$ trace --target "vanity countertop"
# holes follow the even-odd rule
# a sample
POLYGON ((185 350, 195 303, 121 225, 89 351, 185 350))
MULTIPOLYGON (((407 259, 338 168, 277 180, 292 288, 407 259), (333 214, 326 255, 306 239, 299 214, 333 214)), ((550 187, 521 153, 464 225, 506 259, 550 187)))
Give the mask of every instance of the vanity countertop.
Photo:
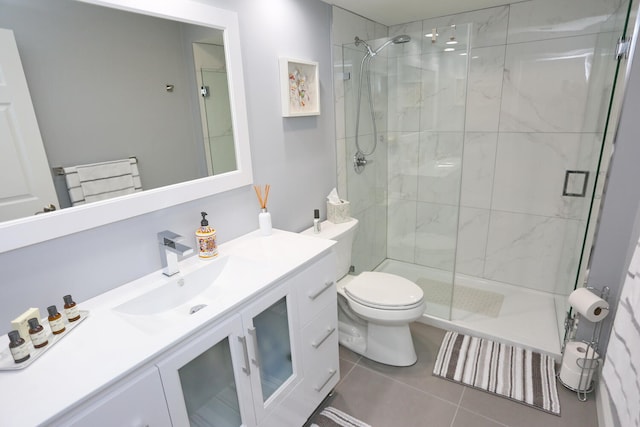
MULTIPOLYGON (((85 301, 77 301, 79 309, 90 311, 89 316, 63 339, 25 369, 0 372, 0 425, 17 427, 39 425, 74 407, 81 401, 98 393, 116 381, 124 378, 138 368, 152 364, 157 357, 205 324, 222 319, 236 312, 235 308, 255 296, 267 290, 278 281, 302 267, 315 257, 328 251, 335 242, 274 229, 272 236, 262 237, 257 230, 219 246, 219 257, 235 255, 259 263, 261 268, 244 272, 215 303, 154 333, 133 326, 126 318, 112 309, 138 296, 156 285, 163 276, 160 270, 85 301)), ((201 260, 195 255, 180 262, 181 274, 187 274, 217 260, 201 260)), ((0 347, 8 347, 8 339, 5 335, 0 338, 0 347)))

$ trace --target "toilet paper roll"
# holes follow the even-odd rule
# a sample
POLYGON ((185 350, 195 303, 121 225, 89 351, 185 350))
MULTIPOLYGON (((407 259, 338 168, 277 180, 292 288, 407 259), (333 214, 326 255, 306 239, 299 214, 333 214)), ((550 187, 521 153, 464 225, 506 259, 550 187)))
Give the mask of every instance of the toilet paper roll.
POLYGON ((584 390, 589 388, 595 371, 598 364, 599 354, 582 342, 568 342, 565 347, 562 363, 560 370, 560 378, 563 384, 568 387, 575 390, 584 390))
POLYGON ((581 288, 573 291, 570 295, 568 300, 570 305, 583 316, 588 320, 592 322, 598 322, 604 319, 608 315, 609 309, 609 305, 607 301, 599 297, 589 290, 585 288, 581 288))
POLYGON ((573 370, 567 366, 563 364, 560 370, 560 379, 563 384, 574 391, 578 390, 585 391, 589 389, 593 378, 593 370, 585 371, 583 375, 580 370, 573 370))

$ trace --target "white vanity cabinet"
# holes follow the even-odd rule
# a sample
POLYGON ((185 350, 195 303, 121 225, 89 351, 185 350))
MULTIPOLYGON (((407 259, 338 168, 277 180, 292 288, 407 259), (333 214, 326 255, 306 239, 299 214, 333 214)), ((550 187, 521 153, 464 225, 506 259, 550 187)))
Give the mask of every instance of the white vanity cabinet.
POLYGON ((162 385, 158 371, 155 367, 149 367, 142 372, 134 375, 123 382, 116 384, 96 398, 85 403, 71 413, 58 420, 46 424, 50 426, 81 427, 89 426, 96 427, 130 426, 134 427, 141 426, 168 427, 172 425, 163 392, 162 385))
MULTIPOLYGON (((249 235, 221 247, 231 256, 240 253, 259 261, 256 271, 246 275, 222 276, 216 298, 192 316, 182 317, 174 313, 175 324, 164 329, 139 316, 123 315, 113 307, 163 288, 150 286, 158 280, 155 274, 82 303, 92 315, 52 351, 24 370, 0 375, 0 400, 17 411, 3 411, 0 415, 0 426, 132 426, 301 427, 339 380, 335 271, 335 254, 330 250, 332 243, 323 239, 305 238, 297 234, 275 230, 267 240, 258 235, 249 235), (65 384, 65 393, 52 391, 39 384, 65 384), (31 408, 29 401, 45 402, 31 408)), ((198 260, 192 260, 193 268, 206 268, 198 260)))
POLYGON ((302 379, 301 368, 301 353, 299 344, 300 332, 295 296, 292 290, 291 281, 289 280, 259 299, 242 311, 243 324, 249 350, 250 358, 252 392, 256 417, 259 426, 268 413, 278 409, 281 405, 286 403, 286 398, 302 379))
POLYGON ((335 256, 332 252, 319 259, 288 281, 295 292, 299 321, 300 339, 296 341, 297 353, 301 354, 302 368, 302 379, 280 407, 266 418, 261 425, 271 427, 301 426, 336 385, 340 379, 339 366, 337 316, 337 299, 335 281, 335 256))
POLYGON ((213 425, 223 427, 252 427, 256 425, 252 404, 252 397, 248 366, 248 354, 240 316, 236 315, 231 318, 189 338, 180 344, 158 363, 166 400, 174 426, 201 425, 213 425))
POLYGON ((296 427, 301 426, 337 382, 339 375, 338 369, 337 318, 335 287, 333 283, 334 259, 332 254, 328 254, 293 276, 252 301, 231 318, 222 323, 216 323, 205 332, 192 335, 179 349, 172 351, 158 363, 168 405, 174 425, 213 425, 223 427, 253 426, 296 427))
POLYGON ((301 345, 303 365, 303 373, 305 380, 301 385, 294 397, 294 401, 299 409, 306 414, 312 413, 338 382, 340 377, 339 368, 337 304, 337 291, 335 283, 335 259, 333 253, 309 267, 306 274, 298 277, 299 283, 295 284, 298 294, 298 304, 302 321, 302 340, 301 345))

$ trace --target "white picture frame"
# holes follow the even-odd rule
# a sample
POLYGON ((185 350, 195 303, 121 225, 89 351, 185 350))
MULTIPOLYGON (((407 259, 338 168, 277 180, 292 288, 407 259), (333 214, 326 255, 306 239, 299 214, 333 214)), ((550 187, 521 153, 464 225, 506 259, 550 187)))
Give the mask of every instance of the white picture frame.
POLYGON ((288 117, 311 116, 320 114, 320 91, 318 73, 318 62, 287 58, 279 58, 280 68, 282 111, 283 117, 288 117))

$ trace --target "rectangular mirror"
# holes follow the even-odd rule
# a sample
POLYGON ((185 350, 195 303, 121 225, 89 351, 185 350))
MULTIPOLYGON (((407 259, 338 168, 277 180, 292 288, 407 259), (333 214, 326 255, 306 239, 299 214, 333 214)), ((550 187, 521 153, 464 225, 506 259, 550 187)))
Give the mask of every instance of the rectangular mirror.
MULTIPOLYGON (((47 170, 55 188, 55 200, 36 199, 30 175, 36 166, 3 136, 0 152, 14 152, 12 174, 25 182, 0 191, 0 252, 54 238, 250 184, 252 177, 238 26, 236 13, 188 0, 149 2, 142 0, 0 0, 0 28, 12 30, 38 124, 27 126, 36 136, 6 131, 6 135, 20 134, 19 144, 33 143, 39 131, 46 156, 47 170), (85 204, 72 205, 66 172, 75 166, 116 161, 129 163, 128 158, 135 159, 142 191, 85 204), (53 204, 62 209, 36 216, 32 203, 53 204), (14 212, 20 198, 31 203, 17 219, 14 212)), ((0 98, 0 104, 11 118, 17 110, 10 102, 0 98)), ((5 70, 7 60, 3 54, 0 65, 5 70)), ((19 121, 4 127, 18 129, 19 121)))

